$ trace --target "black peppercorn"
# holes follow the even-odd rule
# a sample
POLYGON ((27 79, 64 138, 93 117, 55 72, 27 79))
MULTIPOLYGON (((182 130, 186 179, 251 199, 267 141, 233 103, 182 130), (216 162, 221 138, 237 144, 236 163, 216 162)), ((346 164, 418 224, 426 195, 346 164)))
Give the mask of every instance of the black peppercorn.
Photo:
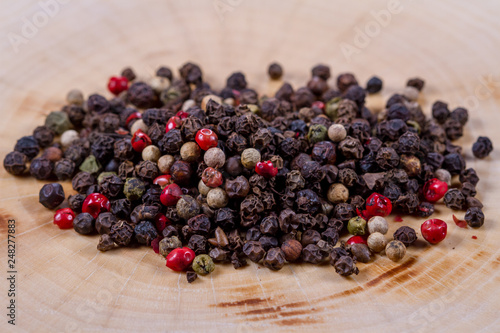
POLYGON ((484 215, 480 207, 469 207, 467 211, 464 218, 467 223, 470 227, 477 228, 481 227, 484 223, 484 215))
POLYGON ((481 159, 487 157, 493 150, 493 146, 491 140, 487 137, 480 136, 477 140, 473 145, 472 149, 474 156, 481 159))
POLYGON ((64 180, 69 179, 73 176, 75 169, 75 164, 72 160, 64 158, 55 163, 54 169, 54 173, 56 177, 60 180, 64 180))
POLYGON ((53 175, 54 163, 47 159, 42 157, 40 157, 32 160, 30 166, 30 174, 35 178, 39 180, 46 180, 52 177, 53 175))
POLYGON ((49 184, 45 184, 41 189, 39 193, 39 202, 47 208, 49 209, 53 209, 60 205, 64 201, 65 197, 64 191, 62 186, 58 183, 53 183, 49 184))
POLYGON ((119 220, 118 222, 112 225, 111 229, 110 234, 109 234, 114 242, 121 246, 125 246, 129 245, 132 239, 134 233, 134 229, 133 226, 126 221, 124 220, 119 220))
POLYGON ((282 66, 277 63, 273 63, 271 64, 270 64, 268 69, 268 73, 271 79, 276 80, 280 79, 282 77, 283 73, 282 66))
POLYGON ((447 207, 454 210, 461 210, 463 207, 465 203, 465 198, 461 191, 457 189, 449 189, 446 193, 444 197, 444 202, 447 207))
POLYGON ((153 107, 157 100, 154 90, 147 84, 143 82, 135 82, 131 84, 127 91, 127 97, 130 102, 135 106, 139 108, 146 108, 153 107))
POLYGON ((17 151, 23 154, 30 160, 37 156, 40 151, 40 148, 37 141, 34 136, 25 136, 20 139, 17 142, 14 148, 14 151, 17 151))
POLYGON ((95 227, 98 233, 102 235, 103 234, 109 234, 111 231, 112 226, 118 222, 118 220, 116 216, 109 212, 100 213, 95 222, 95 227))
POLYGON ((15 151, 13 151, 6 155, 4 159, 4 166, 5 170, 11 174, 16 176, 21 175, 26 171, 26 163, 28 162, 28 158, 22 153, 15 151))
POLYGON ((395 240, 399 240, 400 241, 407 247, 416 241, 417 238, 415 230, 413 228, 406 226, 404 226, 397 229, 393 236, 395 240))
POLYGON ((280 248, 276 247, 270 249, 269 250, 266 254, 263 260, 263 265, 268 268, 272 270, 279 270, 284 266, 285 262, 285 256, 283 252, 280 248))
POLYGON ((47 147, 52 144, 55 134, 51 129, 45 126, 38 126, 33 132, 33 137, 37 142, 40 147, 43 148, 47 147))
POLYGON ((81 213, 76 216, 73 222, 73 227, 75 231, 83 235, 91 234, 94 230, 94 226, 95 222, 94 218, 88 213, 81 213))
POLYGON ((382 89, 383 83, 381 79, 376 76, 372 76, 368 81, 366 85, 366 90, 368 93, 373 94, 380 92, 382 89))
POLYGON ((147 245, 147 246, 151 245, 151 241, 159 236, 156 229, 154 225, 149 221, 143 221, 141 222, 135 226, 134 230, 135 236, 139 244, 147 245))
POLYGON ((87 172, 82 171, 75 175, 75 176, 72 181, 72 185, 73 189, 79 193, 83 194, 86 193, 90 186, 95 185, 96 181, 95 177, 91 174, 87 172))
POLYGON ((74 195, 70 195, 68 198, 68 205, 75 213, 79 213, 82 211, 82 207, 83 203, 86 198, 86 196, 82 194, 78 194, 74 195))

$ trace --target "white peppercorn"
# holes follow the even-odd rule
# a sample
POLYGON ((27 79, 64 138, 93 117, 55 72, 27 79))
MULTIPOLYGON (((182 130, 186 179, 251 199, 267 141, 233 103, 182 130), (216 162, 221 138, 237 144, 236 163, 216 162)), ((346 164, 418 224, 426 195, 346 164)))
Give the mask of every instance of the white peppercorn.
POLYGON ((225 98, 223 102, 224 104, 234 106, 235 102, 236 101, 232 98, 225 98))
POLYGON ((161 156, 161 153, 158 147, 153 145, 148 145, 142 152, 142 157, 144 161, 151 161, 155 163, 158 161, 161 156))
POLYGON ((149 81, 149 84, 153 90, 157 93, 161 93, 162 91, 167 89, 170 85, 170 81, 166 78, 165 77, 155 76, 149 81))
POLYGON ((209 94, 211 95, 206 95, 202 100, 201 104, 201 108, 205 111, 206 111, 206 107, 209 100, 212 100, 218 103, 218 104, 222 104, 222 100, 220 96, 209 94))
POLYGON ((205 152, 204 159, 204 160, 208 167, 216 168, 220 168, 225 164, 225 160, 226 158, 224 153, 221 149, 217 147, 214 147, 209 149, 205 152))
POLYGON ((412 101, 416 101, 418 99, 419 95, 419 90, 414 87, 410 86, 406 86, 403 91, 403 96, 405 96, 408 100, 412 101))
POLYGON ((190 163, 195 162, 197 161, 200 156, 201 152, 199 145, 195 142, 186 142, 181 146, 180 153, 182 160, 183 160, 190 163))
POLYGON ((204 180, 200 180, 198 184, 198 187, 199 193, 205 196, 209 193, 208 192, 213 188, 207 186, 203 181, 204 180))
POLYGON ((144 122, 142 119, 139 119, 135 121, 131 127, 130 131, 132 135, 135 134, 136 131, 140 129, 144 132, 147 133, 148 129, 148 127, 144 122))
POLYGON ((349 197, 349 191, 344 185, 339 183, 335 183, 330 186, 328 191, 327 193, 327 197, 329 201, 336 204, 339 203, 343 203, 347 201, 349 197))
POLYGON ((440 180, 447 183, 450 187, 451 183, 451 179, 452 177, 449 171, 444 169, 437 169, 435 172, 435 177, 440 180))
POLYGON ((384 235, 387 233, 388 229, 388 225, 387 221, 384 217, 378 216, 374 216, 368 220, 367 226, 370 234, 377 232, 378 232, 384 235))
POLYGON ((186 111, 190 108, 196 105, 196 102, 194 100, 190 99, 186 100, 183 104, 181 109, 182 111, 186 111))
POLYGON ((228 203, 229 198, 227 194, 222 188, 218 187, 210 190, 207 195, 207 204, 212 208, 220 208, 225 207, 228 203))
POLYGON ((393 261, 395 262, 399 261, 405 256, 406 252, 406 247, 402 242, 397 240, 393 240, 387 244, 385 251, 388 258, 393 261))
POLYGON ((77 131, 73 130, 67 130, 62 133, 60 140, 61 145, 65 148, 69 147, 73 142, 79 139, 79 135, 77 131))
POLYGON ((81 91, 77 89, 74 89, 69 91, 66 97, 67 103, 70 104, 79 105, 79 106, 83 105, 84 101, 84 97, 82 92, 81 91))
POLYGON ((375 233, 370 234, 367 240, 367 244, 370 249, 374 252, 380 252, 384 250, 387 244, 387 241, 385 237, 382 233, 378 232, 373 232, 375 233))
POLYGON ((256 149, 252 148, 247 148, 242 152, 241 157, 241 161, 242 165, 246 168, 251 169, 255 168, 256 164, 261 161, 261 156, 260 152, 256 149))
POLYGON ((329 127, 328 132, 328 136, 332 142, 339 142, 345 139, 347 135, 347 132, 344 126, 340 124, 333 124, 329 127))
POLYGON ((170 169, 173 164, 175 161, 175 160, 174 156, 170 155, 164 155, 160 157, 157 163, 160 171, 163 174, 168 174, 170 173, 170 169))

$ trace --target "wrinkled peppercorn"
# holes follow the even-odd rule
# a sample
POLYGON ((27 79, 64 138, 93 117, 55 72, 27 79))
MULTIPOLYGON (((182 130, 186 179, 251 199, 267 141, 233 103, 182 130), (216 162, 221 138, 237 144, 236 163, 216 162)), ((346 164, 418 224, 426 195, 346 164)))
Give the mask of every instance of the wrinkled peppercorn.
POLYGON ((397 229, 393 236, 395 240, 399 240, 400 241, 407 247, 414 243, 415 242, 417 238, 415 230, 413 228, 406 226, 404 226, 397 229))
POLYGON ((487 137, 480 136, 477 140, 473 145, 472 149, 474 156, 481 159, 487 157, 493 150, 493 146, 491 140, 487 137))

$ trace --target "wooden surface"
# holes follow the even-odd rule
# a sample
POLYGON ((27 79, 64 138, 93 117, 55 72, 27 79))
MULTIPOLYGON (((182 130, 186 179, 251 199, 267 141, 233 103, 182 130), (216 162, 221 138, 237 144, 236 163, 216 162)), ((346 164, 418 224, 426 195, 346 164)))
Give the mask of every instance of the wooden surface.
MULTIPOLYGON (((460 229, 452 222, 452 212, 442 205, 437 206, 438 216, 449 222, 449 236, 438 246, 419 245, 409 249, 405 261, 396 264, 381 256, 369 264, 360 264, 360 275, 346 279, 339 277, 331 266, 289 265, 277 273, 252 265, 238 271, 229 266, 218 266, 214 273, 188 286, 185 275, 166 270, 164 259, 147 248, 125 249, 104 253, 96 251, 97 237, 81 237, 71 230, 63 232, 52 224, 52 213, 38 204, 38 191, 44 183, 30 178, 13 178, 0 167, 0 256, 1 332, 15 330, 6 323, 7 287, 6 219, 16 219, 17 263, 17 331, 99 331, 103 329, 135 331, 212 331, 225 332, 330 330, 341 331, 407 331, 411 332, 472 331, 499 331, 500 229, 498 222, 500 136, 499 132, 500 80, 498 57, 500 50, 500 3, 486 0, 479 4, 468 1, 402 1, 400 10, 379 28, 370 11, 388 10, 387 1, 255 1, 245 0, 181 1, 93 1, 62 3, 57 12, 15 51, 7 36, 11 32, 22 36, 23 17, 30 21, 42 10, 37 1, 3 1, 0 6, 0 113, 0 158, 12 150, 16 140, 43 123, 46 114, 63 106, 65 93, 71 88, 80 88, 88 95, 94 92, 106 94, 105 85, 109 76, 130 64, 141 76, 150 77, 158 66, 164 64, 176 69, 188 59, 200 63, 208 81, 219 89, 233 70, 244 70, 251 87, 264 91, 269 88, 266 73, 267 64, 275 59, 284 65, 286 79, 297 87, 309 77, 311 67, 320 61, 331 65, 334 76, 343 71, 354 71, 363 84, 374 73, 384 78, 383 96, 370 98, 369 105, 378 106, 392 93, 401 90, 408 77, 419 76, 427 81, 421 100, 428 114, 431 102, 441 98, 453 107, 464 105, 470 109, 471 118, 459 143, 464 145, 467 165, 476 169, 481 177, 478 187, 479 197, 485 204, 486 223, 480 230, 460 229), (498 149, 489 158, 478 161, 471 156, 471 143, 481 134, 489 135, 498 149), (340 43, 362 46, 349 59, 341 52, 340 43), (371 28, 371 37, 355 44, 357 30, 371 28)), ((405 217, 404 223, 418 228, 421 220, 405 217)), ((391 222, 390 235, 401 223, 391 222)), ((66 194, 72 193, 71 187, 65 184, 66 194)))

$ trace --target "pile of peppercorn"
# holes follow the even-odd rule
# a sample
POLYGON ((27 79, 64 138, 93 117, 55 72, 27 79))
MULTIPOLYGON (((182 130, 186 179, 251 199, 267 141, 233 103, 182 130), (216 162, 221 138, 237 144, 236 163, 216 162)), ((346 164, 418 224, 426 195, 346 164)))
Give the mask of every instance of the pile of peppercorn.
MULTIPOLYGON (((382 80, 373 76, 363 88, 351 73, 337 75, 336 88, 329 86, 330 68, 324 65, 316 65, 306 86, 295 89, 285 82, 274 96, 262 96, 248 87, 244 74, 237 72, 228 77, 225 89, 217 91, 204 81, 200 67, 191 62, 180 67, 180 77, 175 79, 170 68, 161 67, 149 82, 139 81, 130 67, 109 80, 108 88, 116 97, 109 99, 95 93, 86 99, 79 90, 68 92, 66 106, 48 115, 44 126, 37 127, 32 135, 21 138, 4 160, 4 168, 13 175, 23 175, 27 171, 38 180, 71 180, 76 194, 68 196, 67 207, 56 211, 54 221, 61 229, 70 228, 83 235, 99 234, 98 250, 103 251, 140 244, 150 246, 167 259, 167 267, 177 271, 187 270, 189 282, 214 270, 214 262, 230 262, 237 268, 246 266, 246 258, 274 270, 280 270, 286 262, 331 263, 340 275, 358 274, 356 261, 370 262, 374 253, 384 252, 391 260, 400 261, 417 237, 414 229, 406 226, 398 229, 391 240, 386 239, 388 225, 385 217, 393 211, 425 217, 433 215, 435 202, 443 198, 446 206, 455 210, 466 210, 465 221, 472 227, 480 227, 484 221, 481 202, 475 198, 478 177, 474 169, 466 167, 461 148, 451 142, 461 137, 468 118, 467 110, 460 107, 450 111, 446 103, 437 100, 432 106, 432 118, 427 118, 416 100, 425 83, 420 78, 409 79, 403 93, 391 96, 382 112, 375 114, 365 106, 365 96, 382 90, 382 80), (450 188, 452 176, 458 176, 461 187, 450 188), (339 242, 339 237, 347 233, 354 235, 346 242, 339 242)), ((60 183, 45 184, 40 191, 40 203, 50 209, 58 208, 66 198, 60 183)), ((421 229, 424 238, 434 245, 445 238, 447 226, 444 221, 432 219, 424 222, 421 229)), ((473 146, 474 156, 484 159, 493 149, 490 139, 481 136, 473 146)), ((269 66, 270 80, 282 80, 282 67, 276 63, 269 66)))

